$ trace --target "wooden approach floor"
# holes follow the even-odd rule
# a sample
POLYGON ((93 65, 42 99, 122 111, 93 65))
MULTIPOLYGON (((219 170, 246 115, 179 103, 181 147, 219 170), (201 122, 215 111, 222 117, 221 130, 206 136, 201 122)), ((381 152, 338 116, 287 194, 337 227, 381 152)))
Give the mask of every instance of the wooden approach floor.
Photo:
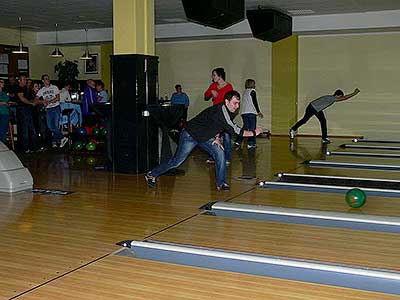
MULTIPOLYGON (((265 246, 270 237, 253 234, 275 226, 274 239, 286 227, 288 235, 275 240, 275 246, 298 254, 296 248, 311 251, 305 241, 315 240, 322 244, 340 244, 340 240, 350 238, 347 231, 314 227, 312 231, 312 238, 308 227, 285 224, 281 226, 254 221, 233 220, 228 221, 211 217, 198 217, 200 206, 211 201, 226 201, 353 212, 337 195, 329 194, 262 190, 254 185, 256 180, 243 180, 239 176, 250 175, 265 180, 282 171, 293 172, 300 167, 299 162, 308 159, 322 159, 327 147, 319 144, 319 139, 305 138, 297 140, 291 148, 288 139, 275 137, 270 140, 259 139, 256 151, 243 150, 234 153, 233 162, 227 173, 232 187, 230 192, 215 192, 214 168, 205 164, 206 155, 197 150, 182 168, 188 172, 184 176, 170 177, 161 177, 157 189, 149 189, 141 176, 114 174, 95 169, 86 163, 88 157, 53 152, 22 157, 22 161, 31 171, 37 188, 60 189, 74 192, 66 196, 42 195, 23 192, 11 195, 0 193, 0 299, 136 299, 385 299, 400 299, 396 296, 328 286, 154 262, 111 255, 120 248, 114 244, 125 239, 142 240, 148 238, 156 239, 168 237, 175 241, 201 239, 201 230, 217 223, 220 240, 209 246, 221 247, 226 244, 239 245, 244 238, 248 240, 238 249, 249 249, 247 242, 256 248, 265 246), (253 223, 256 231, 244 232, 253 223), (236 234, 232 228, 237 228, 243 231, 236 234), (197 229, 194 225, 199 221, 203 222, 197 229)), ((372 250, 356 260, 345 263, 399 270, 399 235, 374 233, 356 232, 352 237, 357 240, 363 240, 372 250)), ((368 202, 359 213, 400 216, 400 199, 375 197, 368 202)), ((337 262, 342 259, 344 246, 327 252, 320 259, 337 262)), ((334 150, 345 140, 338 140, 329 149, 334 150)))

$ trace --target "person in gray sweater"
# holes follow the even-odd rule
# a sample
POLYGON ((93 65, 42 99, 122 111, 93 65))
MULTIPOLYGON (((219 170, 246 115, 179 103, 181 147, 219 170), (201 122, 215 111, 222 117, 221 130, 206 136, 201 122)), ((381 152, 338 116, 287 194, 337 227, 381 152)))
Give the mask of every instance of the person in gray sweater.
POLYGON ((335 91, 334 95, 328 95, 322 96, 316 99, 309 103, 304 114, 303 118, 298 121, 295 125, 290 128, 289 135, 290 139, 294 139, 296 130, 309 121, 310 118, 315 115, 318 119, 320 123, 322 135, 322 142, 327 144, 330 143, 327 134, 327 124, 325 116, 323 110, 330 106, 336 102, 343 101, 347 100, 356 95, 361 91, 357 87, 352 94, 344 95, 343 91, 339 89, 335 91))

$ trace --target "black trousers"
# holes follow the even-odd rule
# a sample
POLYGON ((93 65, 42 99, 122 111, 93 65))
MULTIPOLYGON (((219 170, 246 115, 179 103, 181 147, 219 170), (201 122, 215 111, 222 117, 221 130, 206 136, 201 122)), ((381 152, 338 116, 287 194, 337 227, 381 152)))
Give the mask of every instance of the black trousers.
POLYGON ((304 114, 303 118, 298 121, 291 129, 294 131, 297 131, 297 129, 309 121, 310 118, 315 115, 318 119, 320 123, 321 128, 322 136, 323 139, 327 138, 327 122, 324 114, 322 110, 318 112, 313 108, 311 104, 309 104, 306 108, 305 114, 304 114))
POLYGON ((20 147, 23 151, 31 150, 33 151, 37 150, 37 146, 36 142, 37 138, 36 133, 34 126, 32 114, 32 106, 24 106, 20 105, 22 106, 17 106, 16 114, 17 118, 17 137, 18 143, 20 147))

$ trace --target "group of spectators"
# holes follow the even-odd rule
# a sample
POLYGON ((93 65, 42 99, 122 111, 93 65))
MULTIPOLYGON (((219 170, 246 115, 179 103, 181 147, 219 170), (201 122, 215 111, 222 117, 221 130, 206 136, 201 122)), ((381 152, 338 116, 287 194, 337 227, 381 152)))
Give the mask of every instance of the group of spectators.
POLYGON ((68 141, 68 137, 63 135, 61 126, 67 122, 67 117, 62 112, 69 108, 71 123, 76 126, 81 126, 87 116, 92 114, 90 106, 97 103, 105 103, 109 100, 107 94, 104 88, 104 83, 101 81, 88 80, 82 96, 71 97, 72 83, 66 82, 61 90, 55 85, 51 84, 49 75, 44 73, 41 77, 41 83, 30 80, 26 75, 22 74, 17 78, 13 75, 9 75, 7 86, 3 80, 0 80, 0 142, 7 143, 6 136, 9 126, 9 122, 12 121, 17 124, 17 138, 19 150, 27 153, 45 150, 49 146, 53 148, 64 147, 68 141))

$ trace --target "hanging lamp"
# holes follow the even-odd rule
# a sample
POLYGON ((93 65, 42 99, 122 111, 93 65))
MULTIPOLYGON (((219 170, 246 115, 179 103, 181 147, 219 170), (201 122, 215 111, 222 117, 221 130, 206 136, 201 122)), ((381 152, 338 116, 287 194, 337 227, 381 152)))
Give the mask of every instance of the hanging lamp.
POLYGON ((24 50, 24 47, 22 41, 22 18, 20 17, 18 18, 19 22, 19 43, 18 48, 17 50, 13 50, 12 53, 20 54, 24 54, 28 53, 28 52, 24 50))
POLYGON ((88 30, 89 29, 85 28, 86 42, 86 49, 84 53, 80 58, 82 60, 90 60, 92 59, 89 52, 88 45, 88 30))
POLYGON ((58 25, 56 22, 55 26, 56 40, 56 46, 54 50, 49 56, 56 58, 64 57, 63 53, 61 51, 58 46, 58 25))

